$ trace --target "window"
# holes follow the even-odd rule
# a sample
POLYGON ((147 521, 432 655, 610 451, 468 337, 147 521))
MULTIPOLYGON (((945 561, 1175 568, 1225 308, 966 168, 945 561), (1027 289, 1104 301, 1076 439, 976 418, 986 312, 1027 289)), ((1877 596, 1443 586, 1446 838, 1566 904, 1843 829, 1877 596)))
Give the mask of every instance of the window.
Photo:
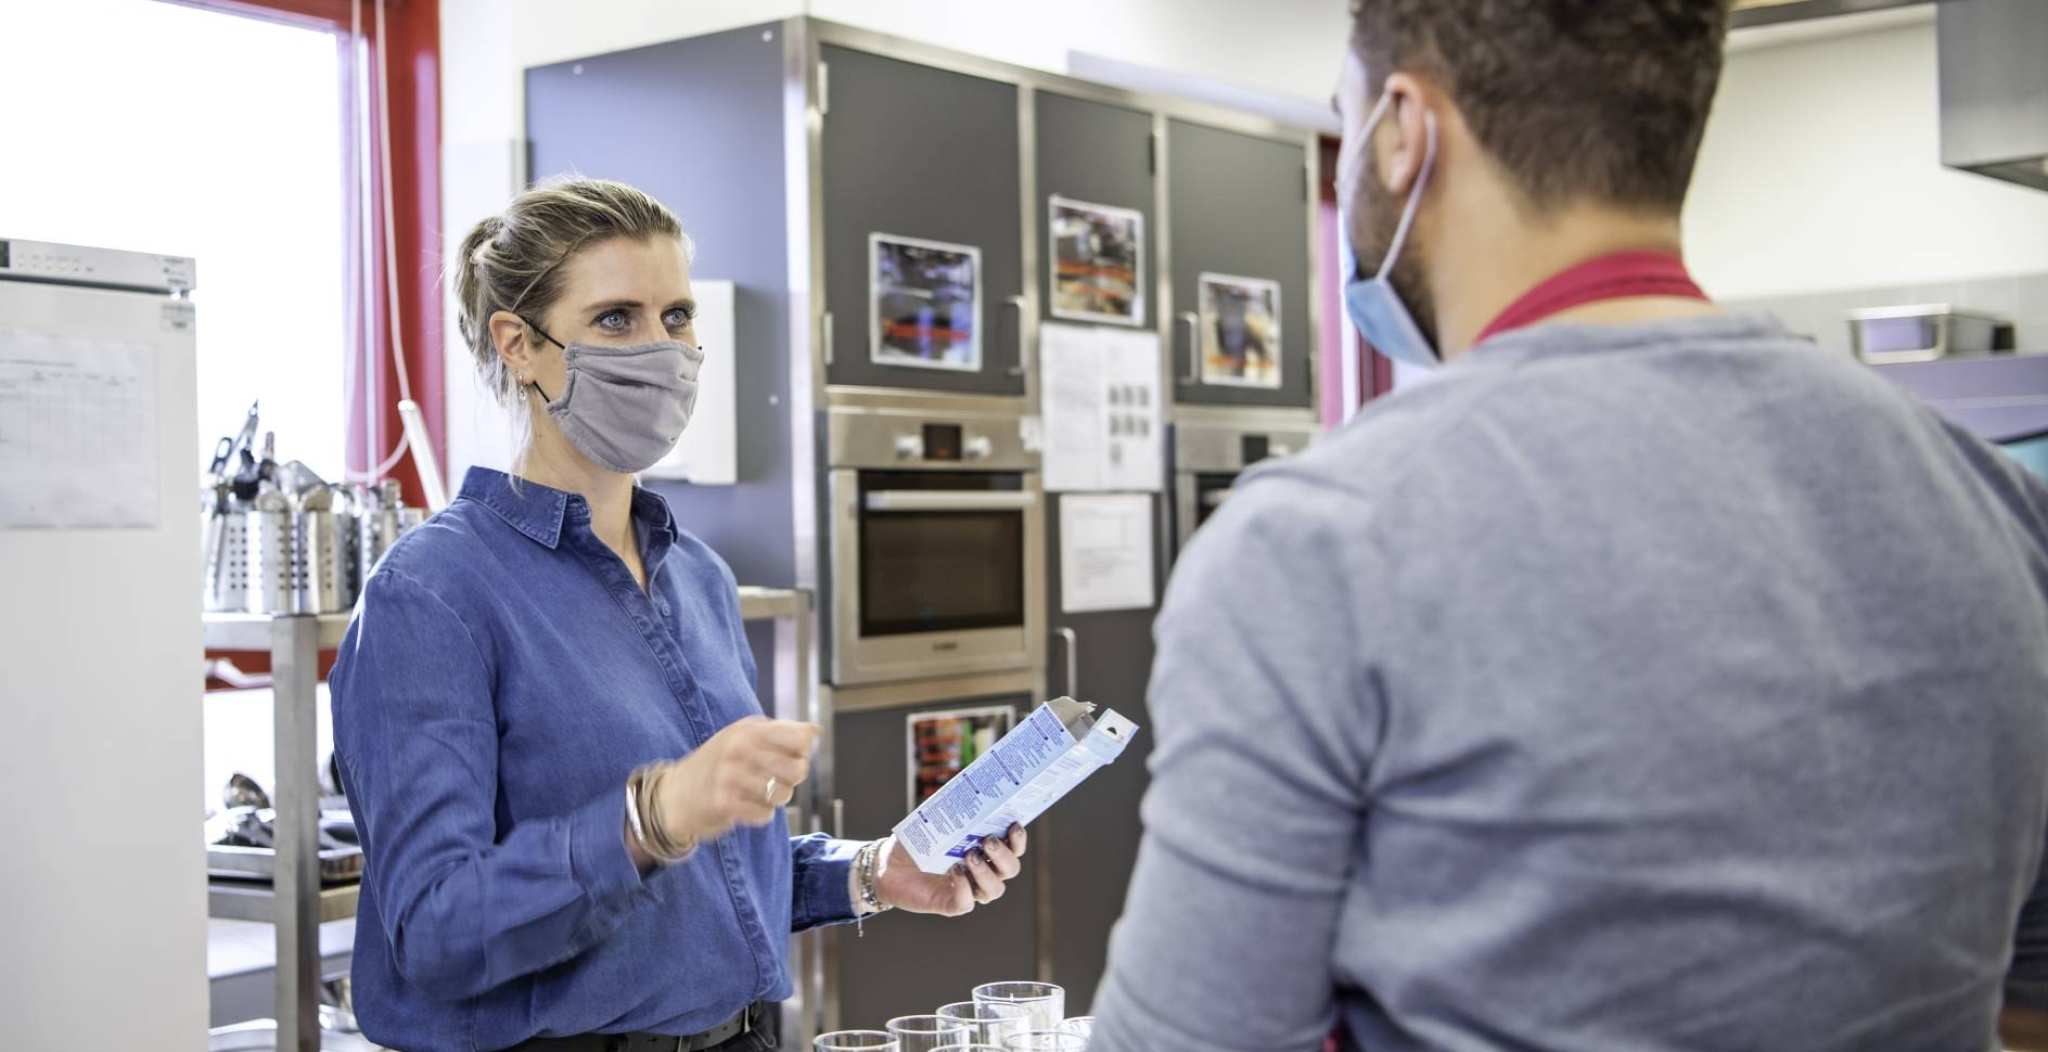
POLYGON ((344 467, 347 350, 343 83, 339 37, 332 32, 149 0, 66 0, 20 5, 8 13, 0 48, 10 98, 0 109, 0 141, 9 144, 7 164, 0 166, 0 236, 190 256, 197 260, 199 434, 193 440, 202 466, 218 438, 237 429, 250 402, 261 397, 265 429, 276 431, 279 457, 301 460, 330 481, 341 480, 344 467))

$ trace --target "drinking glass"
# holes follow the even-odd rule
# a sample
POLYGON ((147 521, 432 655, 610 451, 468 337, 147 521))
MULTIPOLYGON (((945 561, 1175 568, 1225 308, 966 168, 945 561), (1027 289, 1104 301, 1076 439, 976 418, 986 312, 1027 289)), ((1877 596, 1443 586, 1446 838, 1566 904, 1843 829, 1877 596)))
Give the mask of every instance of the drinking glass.
POLYGON ((1032 1031, 1021 1035, 1013 1035, 1006 1039, 1005 1048, 1010 1052, 1086 1052, 1089 1039, 1071 1033, 1056 1031, 1032 1031))
POLYGON ((814 1042, 814 1052, 901 1052, 900 1043, 896 1037, 886 1032, 869 1030, 845 1030, 819 1035, 814 1042))
POLYGON ((898 1039, 901 1052, 934 1052, 940 1045, 965 1043, 972 1038, 971 1028, 964 1022, 933 1014, 902 1016, 887 1021, 887 1031, 898 1039))
POLYGON ((1031 1015, 1027 1008, 1019 1004, 1004 1002, 965 1001, 944 1005, 937 1011, 939 1016, 959 1021, 967 1025, 975 1042, 997 1046, 1009 1035, 1025 1033, 1031 1027, 1031 1015))
POLYGON ((980 1043, 972 1044, 951 1044, 942 1046, 933 1052, 1009 1052, 1003 1046, 980 1043))
POLYGON ((1030 1030, 1055 1031, 1064 1018, 1064 989, 1054 984, 1024 981, 986 983, 973 989, 973 1000, 986 1003, 1012 1003, 1025 1008, 1030 1015, 1030 1030))

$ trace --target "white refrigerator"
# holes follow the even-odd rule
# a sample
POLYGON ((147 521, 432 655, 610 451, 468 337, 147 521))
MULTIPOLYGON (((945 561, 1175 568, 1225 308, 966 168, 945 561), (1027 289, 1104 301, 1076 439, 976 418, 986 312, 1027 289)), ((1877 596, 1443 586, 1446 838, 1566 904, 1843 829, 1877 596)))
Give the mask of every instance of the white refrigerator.
POLYGON ((207 1018, 205 853, 193 788, 202 779, 202 650, 195 357, 194 263, 189 259, 0 238, 0 736, 1 862, 0 1043, 9 1048, 205 1048, 207 1018))

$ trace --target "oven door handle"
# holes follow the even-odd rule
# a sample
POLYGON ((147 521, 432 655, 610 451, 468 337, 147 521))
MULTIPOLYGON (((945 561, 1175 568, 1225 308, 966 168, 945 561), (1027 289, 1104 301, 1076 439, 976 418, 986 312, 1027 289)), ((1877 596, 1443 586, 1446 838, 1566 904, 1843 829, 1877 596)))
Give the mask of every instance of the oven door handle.
POLYGON ((1038 499, 1035 493, 1012 491, 883 490, 866 493, 863 506, 870 512, 927 512, 1024 511, 1036 505, 1038 499))

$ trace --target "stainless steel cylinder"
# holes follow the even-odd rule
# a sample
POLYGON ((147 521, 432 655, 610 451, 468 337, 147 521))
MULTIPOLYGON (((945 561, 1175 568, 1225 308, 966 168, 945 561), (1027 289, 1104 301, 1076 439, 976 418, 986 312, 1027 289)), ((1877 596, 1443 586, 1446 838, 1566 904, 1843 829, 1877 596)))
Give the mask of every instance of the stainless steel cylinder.
POLYGON ((219 514, 208 514, 206 525, 205 577, 202 589, 205 610, 209 612, 245 612, 248 608, 248 518, 243 512, 224 512, 219 514))
POLYGON ((271 614, 289 614, 293 612, 293 540, 292 517, 288 511, 253 510, 245 513, 246 526, 241 532, 245 539, 246 588, 244 609, 250 613, 271 614))
POLYGON ((357 570, 360 584, 366 585, 372 571, 385 552, 395 543, 402 530, 398 508, 379 506, 366 511, 358 520, 357 570))
POLYGON ((355 597, 351 584, 352 545, 348 543, 352 530, 351 517, 345 513, 332 511, 302 511, 293 515, 293 535, 291 547, 291 577, 293 612, 300 614, 323 614, 345 612, 352 606, 355 597))

